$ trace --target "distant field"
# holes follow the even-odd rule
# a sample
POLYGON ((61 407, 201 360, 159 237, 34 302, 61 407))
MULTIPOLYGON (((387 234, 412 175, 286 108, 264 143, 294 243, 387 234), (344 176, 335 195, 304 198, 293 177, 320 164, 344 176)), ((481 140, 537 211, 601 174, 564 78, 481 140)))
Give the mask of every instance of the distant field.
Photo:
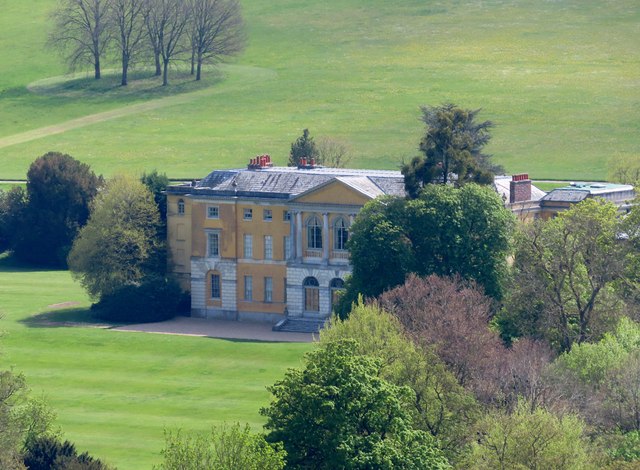
POLYGON ((501 0, 448 2, 417 0, 328 0, 321 2, 243 0, 249 35, 248 51, 234 64, 223 68, 220 74, 206 74, 204 83, 193 84, 180 77, 165 91, 141 69, 130 89, 120 89, 112 77, 97 85, 85 75, 60 81, 64 71, 52 52, 42 47, 47 33, 46 17, 56 0, 5 0, 0 21, 0 178, 23 178, 31 160, 51 149, 66 152, 90 164, 98 172, 108 175, 118 171, 139 172, 155 168, 173 177, 201 177, 214 168, 242 166, 251 155, 269 153, 284 165, 289 145, 307 126, 314 136, 331 136, 350 145, 356 167, 397 168, 399 162, 414 155, 422 130, 418 105, 452 102, 471 108, 484 108, 480 117, 497 123, 489 150, 509 172, 527 172, 535 178, 600 180, 606 178, 607 160, 622 156, 640 156, 640 4, 635 0, 567 0, 552 2, 501 0), (113 115, 93 115, 112 111, 113 115))
POLYGON ((78 449, 106 459, 121 470, 149 469, 160 460, 164 427, 203 430, 222 420, 248 422, 258 430, 264 422, 258 413, 259 408, 267 404, 269 396, 264 387, 282 378, 285 368, 299 366, 304 352, 312 347, 307 344, 240 342, 200 338, 120 332, 102 329, 75 327, 45 327, 33 321, 35 313, 50 312, 49 319, 69 320, 87 318, 88 300, 82 290, 65 271, 28 270, 13 266, 0 256, 0 312, 5 316, 0 322, 0 330, 8 332, 0 341, 0 369, 11 367, 25 374, 34 394, 44 396, 58 414, 58 423, 63 427, 64 437, 76 443, 78 449), (79 303, 57 310, 47 306, 65 302, 79 303))

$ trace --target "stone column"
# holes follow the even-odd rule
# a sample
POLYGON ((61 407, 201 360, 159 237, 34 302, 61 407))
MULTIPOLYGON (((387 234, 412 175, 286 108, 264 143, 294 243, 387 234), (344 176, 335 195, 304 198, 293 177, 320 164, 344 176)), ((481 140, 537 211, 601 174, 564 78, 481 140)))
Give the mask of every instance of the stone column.
POLYGON ((323 257, 322 255, 323 262, 327 263, 329 258, 329 246, 330 242, 329 237, 329 220, 328 213, 323 213, 323 242, 322 247, 323 245, 323 257))
POLYGON ((303 254, 302 247, 303 243, 302 228, 302 215, 300 211, 296 211, 295 215, 296 217, 296 239, 295 243, 296 247, 296 258, 301 261, 303 254))
POLYGON ((286 261, 290 260, 295 259, 296 255, 296 247, 297 245, 295 237, 296 235, 296 224, 294 214, 290 212, 289 220, 290 226, 289 245, 289 257, 286 261))

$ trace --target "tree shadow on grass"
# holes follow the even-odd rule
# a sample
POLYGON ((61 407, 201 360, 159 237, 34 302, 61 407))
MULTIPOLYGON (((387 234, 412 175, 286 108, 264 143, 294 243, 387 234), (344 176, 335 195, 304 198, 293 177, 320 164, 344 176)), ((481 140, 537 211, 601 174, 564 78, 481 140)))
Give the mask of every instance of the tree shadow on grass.
POLYGON ((11 252, 0 253, 0 272, 8 273, 25 272, 48 271, 64 271, 64 269, 49 266, 37 265, 20 261, 20 260, 13 256, 11 252))
POLYGON ((79 327, 110 328, 117 325, 107 323, 99 319, 89 307, 75 307, 71 308, 63 308, 50 310, 39 314, 33 315, 19 321, 28 327, 39 328, 79 327))

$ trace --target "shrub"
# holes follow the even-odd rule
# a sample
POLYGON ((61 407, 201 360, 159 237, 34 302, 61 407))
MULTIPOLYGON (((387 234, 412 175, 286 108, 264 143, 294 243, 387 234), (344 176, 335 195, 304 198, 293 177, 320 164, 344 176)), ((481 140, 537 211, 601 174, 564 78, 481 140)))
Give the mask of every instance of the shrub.
POLYGON ((103 295, 100 301, 93 306, 98 317, 106 321, 124 323, 139 323, 165 321, 174 317, 177 313, 183 295, 177 283, 173 281, 161 278, 146 279, 141 285, 125 285, 111 293, 103 295))
POLYGON ((110 467, 99 460, 92 457, 86 452, 78 455, 73 443, 66 441, 62 442, 54 437, 48 436, 44 436, 35 439, 29 442, 25 451, 24 462, 25 466, 30 470, 109 470, 110 467))

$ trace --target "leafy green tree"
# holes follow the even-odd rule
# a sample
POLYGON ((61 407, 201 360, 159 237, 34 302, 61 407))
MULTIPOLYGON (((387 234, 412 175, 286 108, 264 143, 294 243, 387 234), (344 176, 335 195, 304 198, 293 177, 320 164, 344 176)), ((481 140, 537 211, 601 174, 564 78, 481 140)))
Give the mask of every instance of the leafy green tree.
POLYGON ((209 434, 184 435, 179 430, 175 432, 165 431, 165 448, 160 452, 163 456, 163 463, 154 469, 159 470, 207 470, 211 469, 222 470, 280 470, 284 468, 286 454, 280 443, 268 444, 262 434, 252 434, 249 425, 241 427, 239 423, 230 426, 225 423, 219 426, 213 427, 209 434))
POLYGON ((27 204, 27 196, 25 191, 22 186, 14 186, 7 192, 0 190, 0 253, 5 251, 11 248, 16 237, 16 230, 21 220, 23 220, 25 208, 27 204))
POLYGON ((29 391, 24 375, 14 373, 8 370, 0 371, 0 468, 8 470, 24 469, 22 454, 24 449, 40 438, 57 436, 59 431, 53 428, 53 423, 55 419, 55 414, 42 399, 29 398, 29 391))
POLYGON ((73 276, 79 279, 92 297, 96 298, 113 292, 124 285, 137 284, 149 273, 147 264, 152 260, 159 248, 157 236, 160 222, 157 207, 150 192, 139 180, 123 176, 117 176, 108 182, 105 188, 94 200, 90 218, 87 224, 80 232, 69 255, 69 266, 73 276))
POLYGON ((492 121, 476 122, 476 118, 480 110, 463 109, 453 104, 446 104, 439 106, 422 106, 422 120, 426 126, 425 134, 420 142, 420 149, 424 156, 416 157, 408 164, 403 165, 402 172, 405 177, 405 185, 410 197, 417 197, 422 187, 428 184, 438 183, 445 184, 452 182, 457 186, 461 186, 468 182, 483 184, 492 184, 493 176, 498 167, 490 162, 490 156, 481 152, 490 139, 489 131, 493 126, 492 121))
POLYGON ((408 406, 413 394, 409 388, 393 385, 381 377, 382 360, 357 354, 358 348, 356 341, 345 340, 327 343, 307 355, 304 370, 288 370, 283 380, 268 388, 274 397, 270 406, 260 411, 266 417, 267 441, 283 442, 287 455, 287 465, 292 468, 325 469, 359 469, 372 468, 385 469, 398 468, 431 469, 450 468, 432 437, 427 433, 412 429, 408 406))
POLYGON ((449 276, 458 275, 467 280, 475 281, 493 298, 500 299, 503 294, 503 285, 507 270, 507 259, 514 220, 513 215, 503 205, 499 197, 490 188, 469 184, 459 189, 451 186, 431 185, 425 188, 419 199, 381 198, 367 203, 358 215, 351 229, 348 246, 353 267, 352 275, 346 286, 346 291, 339 307, 339 313, 344 316, 360 292, 366 297, 374 297, 387 290, 403 283, 408 274, 449 276))
POLYGON ((612 181, 618 183, 636 185, 640 182, 640 159, 638 155, 627 155, 625 156, 617 155, 612 157, 608 163, 608 181, 612 181))
POLYGON ((27 445, 24 458, 24 463, 29 470, 110 470, 109 466, 98 459, 91 456, 86 452, 78 454, 74 444, 68 441, 63 442, 55 437, 49 436, 45 436, 35 439, 27 445))
MULTIPOLYGON (((165 173, 160 174, 157 170, 154 170, 148 174, 145 172, 141 177, 141 181, 149 190, 152 194, 159 211, 160 219, 163 225, 166 226, 167 213, 167 208, 166 195, 163 193, 170 184, 170 180, 165 173)), ((165 228, 165 234, 166 232, 166 227, 165 228)))
POLYGON ((573 415, 558 417, 542 408, 531 409, 528 403, 522 401, 511 414, 500 411, 489 412, 478 425, 477 441, 473 443, 467 462, 462 468, 478 470, 516 470, 523 469, 584 470, 597 467, 591 464, 589 447, 584 432, 584 424, 573 415))
POLYGON ((505 208, 499 197, 491 188, 470 184, 458 189, 448 186, 430 186, 424 189, 419 199, 408 202, 408 210, 407 219, 417 264, 416 273, 422 276, 433 274, 444 276, 460 275, 463 279, 474 281, 482 287, 487 295, 498 299, 502 297, 504 279, 507 267, 506 258, 510 248, 511 232, 514 225, 513 214, 505 208))
POLYGON ((443 363, 431 350, 417 347, 406 335, 399 321, 376 304, 364 305, 361 300, 351 311, 347 320, 343 321, 335 318, 320 332, 320 344, 324 344, 341 340, 352 339, 357 342, 356 354, 374 357, 382 360, 381 377, 398 386, 408 386, 415 394, 415 399, 411 404, 411 411, 415 427, 428 432, 438 439, 441 448, 449 460, 454 461, 461 453, 469 436, 470 426, 478 416, 479 408, 471 393, 467 392, 447 369, 443 363))
POLYGON ((353 274, 347 285, 347 296, 349 303, 347 307, 361 294, 366 297, 375 297, 385 290, 396 285, 403 283, 406 275, 414 269, 414 262, 412 244, 407 232, 404 215, 406 211, 406 202, 398 198, 389 197, 376 199, 366 204, 356 218, 350 230, 350 236, 348 246, 353 267, 353 274))
POLYGON ((318 158, 318 153, 313 137, 310 136, 308 128, 303 130, 303 135, 297 138, 291 145, 291 150, 290 150, 288 166, 298 166, 303 158, 309 160, 318 158))
POLYGON ((612 203, 599 199, 587 199, 549 221, 537 221, 522 226, 516 241, 516 251, 512 277, 514 285, 500 324, 511 323, 511 330, 545 339, 560 351, 568 351, 573 344, 598 339, 616 323, 622 307, 614 291, 614 283, 625 276, 628 244, 620 240, 621 225, 617 215, 617 209, 612 203))
POLYGON ((67 255, 78 232, 88 219, 90 204, 103 180, 93 173, 89 166, 76 160, 71 156, 55 152, 50 152, 32 162, 27 174, 27 201, 21 216, 15 227, 13 246, 14 254, 20 259, 32 263, 65 267, 67 255))

